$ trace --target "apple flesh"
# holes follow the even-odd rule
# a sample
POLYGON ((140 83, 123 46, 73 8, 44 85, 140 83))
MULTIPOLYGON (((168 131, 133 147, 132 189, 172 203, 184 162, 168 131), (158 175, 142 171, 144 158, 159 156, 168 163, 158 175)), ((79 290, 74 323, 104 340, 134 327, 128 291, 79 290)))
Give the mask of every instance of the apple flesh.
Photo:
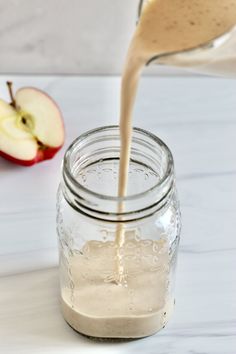
POLYGON ((12 100, 11 105, 0 99, 0 156, 1 156, 15 163, 25 166, 30 166, 41 161, 51 159, 62 146, 64 142, 64 127, 62 115, 57 105, 52 98, 42 91, 38 89, 30 87, 22 88, 17 91, 14 98, 12 93, 10 83, 10 95, 12 100))

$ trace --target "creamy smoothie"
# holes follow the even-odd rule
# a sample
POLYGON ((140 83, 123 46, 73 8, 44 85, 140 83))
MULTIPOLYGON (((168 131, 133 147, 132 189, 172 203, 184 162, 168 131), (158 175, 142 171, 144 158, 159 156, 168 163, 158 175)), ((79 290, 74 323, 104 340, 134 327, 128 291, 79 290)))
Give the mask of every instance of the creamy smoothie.
MULTIPOLYGON (((62 302, 64 315, 69 324, 81 333, 97 337, 143 337, 154 333, 163 327, 170 315, 173 308, 173 302, 168 288, 169 276, 169 268, 171 257, 168 252, 169 246, 165 240, 154 241, 148 239, 148 235, 142 235, 142 241, 127 240, 124 228, 121 222, 117 228, 116 236, 114 242, 103 242, 93 241, 86 243, 83 249, 69 257, 69 270, 73 283, 73 287, 65 287, 62 293, 62 302)), ((224 33, 236 24, 236 0, 150 0, 146 4, 131 43, 123 73, 121 95, 120 132, 121 146, 118 195, 122 197, 126 196, 132 136, 132 115, 140 74, 146 64, 153 56, 163 53, 170 53, 192 48, 204 43, 224 33)), ((125 210, 125 203, 120 203, 119 208, 120 213, 125 210)))
POLYGON ((145 6, 141 17, 129 49, 123 73, 121 95, 120 131, 121 139, 121 149, 119 181, 119 196, 125 196, 127 191, 128 170, 132 136, 132 115, 140 74, 147 62, 153 57, 157 55, 177 52, 190 49, 205 43, 221 35, 236 25, 236 0, 199 0, 195 1, 189 0, 149 0, 145 6))
MULTIPOLYGON (((121 146, 118 195, 122 197, 126 196, 132 136, 132 114, 140 75, 144 67, 151 58, 158 55, 172 53, 190 49, 205 43, 221 35, 232 28, 236 23, 236 0, 199 0, 195 1, 189 0, 151 0, 147 1, 129 49, 123 73, 122 81, 121 96, 120 128, 121 146)), ((117 227, 116 241, 119 246, 117 253, 117 281, 121 283, 125 281, 123 271, 122 259, 119 254, 120 248, 124 242, 124 232, 122 224, 117 227)), ((122 202, 119 206, 119 212, 125 211, 125 206, 122 202)))
POLYGON ((70 270, 74 285, 72 290, 68 287, 63 289, 62 295, 63 303, 63 314, 73 328, 82 333, 91 336, 116 338, 117 337, 143 337, 154 333, 164 327, 170 316, 175 302, 170 296, 168 288, 169 264, 169 250, 167 242, 163 240, 156 241, 148 240, 141 241, 131 240, 124 243, 123 252, 123 263, 127 278, 128 286, 120 286, 114 283, 116 247, 115 242, 105 242, 93 241, 87 242, 81 252, 70 257, 70 270))

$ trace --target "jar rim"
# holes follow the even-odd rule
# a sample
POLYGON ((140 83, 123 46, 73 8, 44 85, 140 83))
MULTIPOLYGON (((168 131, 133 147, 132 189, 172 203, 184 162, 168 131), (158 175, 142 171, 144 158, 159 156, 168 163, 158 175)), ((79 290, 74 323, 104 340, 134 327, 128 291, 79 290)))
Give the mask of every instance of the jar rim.
POLYGON ((160 188, 161 186, 166 184, 169 179, 173 174, 174 170, 174 163, 172 154, 170 150, 166 144, 159 138, 154 134, 148 131, 141 128, 133 127, 133 131, 141 134, 147 137, 160 146, 164 149, 167 155, 167 167, 165 172, 163 176, 153 186, 146 190, 142 192, 136 194, 128 195, 124 197, 114 196, 109 195, 101 194, 89 189, 84 186, 76 179, 71 171, 70 166, 70 161, 71 153, 73 149, 77 144, 83 142, 87 138, 92 135, 98 133, 116 129, 120 129, 118 125, 109 125, 107 126, 102 126, 88 131, 82 134, 75 139, 66 150, 63 160, 63 173, 70 182, 73 185, 87 194, 93 197, 97 198, 101 200, 105 200, 118 203, 123 202, 134 201, 138 199, 142 198, 160 188))

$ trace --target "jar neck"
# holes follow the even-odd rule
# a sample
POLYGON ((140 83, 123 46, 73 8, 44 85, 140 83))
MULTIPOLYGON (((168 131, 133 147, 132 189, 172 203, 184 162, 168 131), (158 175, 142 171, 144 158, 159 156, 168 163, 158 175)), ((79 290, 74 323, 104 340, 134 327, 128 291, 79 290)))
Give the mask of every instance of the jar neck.
POLYGON ((63 179, 61 185, 64 196, 70 206, 80 213, 93 218, 105 221, 114 222, 129 222, 148 217, 166 207, 171 199, 174 189, 174 170, 172 154, 168 148, 160 139, 146 131, 136 128, 133 129, 131 156, 130 164, 131 186, 137 193, 129 192, 127 196, 123 198, 116 197, 117 189, 117 180, 119 165, 120 144, 119 127, 115 126, 109 126, 96 129, 84 134, 75 140, 66 152, 63 163, 63 179), (123 206, 122 214, 118 212, 121 202, 123 206))

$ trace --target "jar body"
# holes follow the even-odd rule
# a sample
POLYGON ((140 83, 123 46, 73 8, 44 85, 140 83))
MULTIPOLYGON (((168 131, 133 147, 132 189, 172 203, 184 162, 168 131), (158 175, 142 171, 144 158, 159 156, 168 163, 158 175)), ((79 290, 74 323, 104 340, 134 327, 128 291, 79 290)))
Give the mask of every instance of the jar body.
MULTIPOLYGON (((178 245, 180 233, 180 214, 175 185, 173 180, 164 204, 159 205, 155 210, 146 208, 151 212, 144 215, 142 211, 139 217, 131 212, 127 220, 127 215, 122 217, 111 212, 112 216, 100 211, 106 208, 102 206, 103 202, 99 203, 99 211, 92 202, 90 207, 84 207, 82 199, 78 198, 76 203, 71 202, 67 183, 63 180, 59 188, 57 206, 58 213, 57 217, 60 258, 60 277, 62 310, 65 319, 75 330, 89 336, 108 338, 138 338, 153 334, 165 326, 173 310, 174 304, 174 280, 178 245), (117 241, 117 227, 123 227, 123 242, 121 246, 117 241), (116 275, 122 270, 124 282, 118 283, 116 275)), ((114 179, 114 173, 117 177, 118 163, 111 159, 98 159, 99 168, 93 163, 87 170, 83 167, 82 180, 90 186, 96 181, 100 183, 114 179)), ((148 183, 143 180, 149 178, 146 173, 151 173, 147 165, 137 166, 138 161, 136 159, 134 167, 131 160, 130 171, 136 170, 135 181, 138 175, 142 186, 148 183)), ((111 182, 109 188, 116 188, 116 181, 113 187, 111 182)))

